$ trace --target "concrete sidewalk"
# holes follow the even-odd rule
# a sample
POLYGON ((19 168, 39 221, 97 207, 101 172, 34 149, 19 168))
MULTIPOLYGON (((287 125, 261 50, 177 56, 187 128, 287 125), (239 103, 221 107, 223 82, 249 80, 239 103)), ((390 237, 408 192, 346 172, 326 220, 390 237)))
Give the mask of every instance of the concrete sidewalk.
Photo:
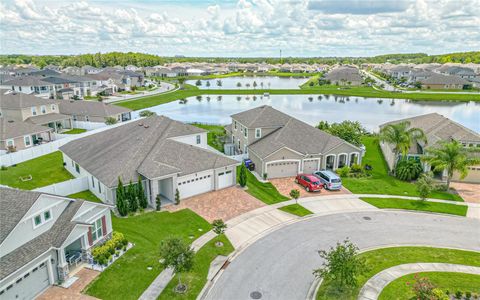
POLYGON ((480 275, 480 267, 476 267, 463 265, 442 263, 414 263, 410 264, 403 264, 386 269, 378 273, 369 279, 362 288, 359 294, 358 300, 373 300, 378 299, 383 289, 391 282, 403 276, 410 274, 422 272, 455 272, 471 274, 480 275))

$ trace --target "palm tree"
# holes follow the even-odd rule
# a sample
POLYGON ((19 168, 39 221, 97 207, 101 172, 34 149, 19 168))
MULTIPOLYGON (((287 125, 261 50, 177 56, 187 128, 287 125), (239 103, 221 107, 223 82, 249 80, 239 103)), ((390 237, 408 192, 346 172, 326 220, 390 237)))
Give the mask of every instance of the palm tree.
POLYGON ((440 171, 447 170, 447 191, 449 188, 451 179, 455 170, 460 173, 460 179, 465 178, 468 174, 468 166, 480 164, 480 158, 475 158, 468 155, 469 151, 456 141, 448 142, 445 141, 440 143, 440 147, 430 147, 426 149, 426 155, 421 159, 425 162, 434 167, 434 171, 440 171))
POLYGON ((426 138, 424 133, 421 129, 417 128, 410 128, 410 122, 404 121, 399 123, 387 125, 380 130, 380 140, 388 143, 393 145, 394 157, 394 163, 393 170, 395 170, 396 164, 398 163, 399 153, 404 157, 406 156, 411 145, 417 141, 421 141, 426 142, 426 138))

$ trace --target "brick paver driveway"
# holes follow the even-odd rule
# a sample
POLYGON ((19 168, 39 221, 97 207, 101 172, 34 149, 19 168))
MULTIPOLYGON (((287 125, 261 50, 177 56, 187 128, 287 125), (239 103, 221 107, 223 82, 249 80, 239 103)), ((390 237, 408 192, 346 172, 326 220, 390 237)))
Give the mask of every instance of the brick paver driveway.
POLYGON ((479 203, 480 203, 480 184, 467 183, 455 182, 451 182, 451 187, 455 189, 458 193, 466 202, 479 203))
POLYGON ((188 208, 201 216, 209 222, 211 222, 216 219, 221 219, 226 221, 237 216, 265 205, 264 203, 245 192, 241 187, 232 187, 207 193, 181 200, 179 205, 170 205, 164 208, 168 211, 175 211, 188 208))
POLYGON ((277 189, 280 193, 289 197, 289 194, 292 189, 298 189, 300 192, 300 198, 307 197, 317 196, 322 195, 331 195, 348 194, 352 193, 343 187, 338 191, 330 191, 323 189, 319 192, 306 192, 304 188, 300 185, 295 183, 295 177, 286 177, 284 178, 277 178, 269 180, 277 189))
POLYGON ((65 300, 69 299, 80 300, 92 300, 97 298, 87 295, 81 294, 81 291, 94 279, 100 274, 100 272, 85 268, 82 268, 78 273, 73 276, 79 277, 69 288, 65 288, 57 286, 53 286, 49 288, 42 294, 35 299, 40 300, 65 300))

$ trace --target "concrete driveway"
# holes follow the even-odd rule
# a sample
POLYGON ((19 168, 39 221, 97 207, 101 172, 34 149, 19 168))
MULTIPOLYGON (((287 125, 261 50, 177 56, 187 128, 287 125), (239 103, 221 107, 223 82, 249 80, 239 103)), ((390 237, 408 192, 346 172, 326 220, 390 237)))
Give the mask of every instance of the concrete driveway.
POLYGON ((295 177, 287 177, 283 178, 277 178, 269 180, 277 189, 280 193, 290 198, 289 194, 292 189, 296 189, 300 191, 300 198, 311 197, 322 196, 339 195, 346 194, 350 194, 352 193, 342 186, 342 189, 338 191, 331 191, 323 189, 319 192, 307 192, 304 187, 296 183, 295 182, 295 177))
POLYGON ((476 203, 480 203, 480 184, 467 183, 457 182, 451 182, 451 187, 455 189, 458 193, 465 201, 465 202, 476 203))
POLYGON ((244 250, 231 262, 207 295, 206 299, 217 299, 242 300, 251 299, 250 294, 256 290, 262 294, 262 300, 271 299, 286 300, 305 299, 314 280, 312 270, 319 267, 323 262, 316 251, 326 249, 348 237, 361 249, 390 245, 428 245, 442 247, 462 248, 480 251, 480 221, 475 219, 410 212, 390 211, 370 211, 368 212, 355 212, 308 218, 277 230, 260 239, 244 250))
POLYGON ((244 191, 242 188, 236 186, 206 193, 196 196, 181 200, 179 205, 170 205, 165 207, 165 210, 172 212, 187 208, 190 209, 202 217, 209 222, 211 222, 216 219, 221 219, 225 221, 229 220, 235 217, 255 209, 265 206, 265 204, 244 191))

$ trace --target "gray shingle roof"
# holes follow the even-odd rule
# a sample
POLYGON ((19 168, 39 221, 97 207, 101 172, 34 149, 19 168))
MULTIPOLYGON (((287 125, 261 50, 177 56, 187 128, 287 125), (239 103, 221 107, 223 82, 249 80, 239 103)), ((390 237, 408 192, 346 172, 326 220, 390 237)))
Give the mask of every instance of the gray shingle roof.
POLYGON ((0 96, 0 108, 9 109, 16 109, 27 108, 35 106, 54 104, 60 102, 57 100, 40 98, 33 95, 15 92, 9 92, 5 93, 7 90, 1 90, 2 94, 0 96))
POLYGON ((423 84, 468 84, 469 82, 464 79, 461 78, 456 76, 444 75, 439 74, 435 74, 425 79, 419 81, 423 84))
POLYGON ((192 147, 189 151, 180 142, 164 141, 169 138, 205 132, 205 130, 173 120, 163 116, 154 116, 149 118, 132 122, 86 137, 73 141, 61 147, 60 150, 71 158, 108 187, 116 187, 119 176, 125 182, 138 180, 138 172, 143 172, 144 176, 150 176, 155 177, 159 174, 170 174, 176 172, 186 174, 197 171, 201 169, 206 170, 212 166, 211 157, 202 161, 205 156, 204 150, 192 147), (192 157, 181 157, 181 160, 194 161, 191 165, 173 161, 180 158, 177 153, 187 153, 192 157))
MULTIPOLYGON (((0 280, 6 277, 48 250, 52 247, 60 247, 78 223, 72 221, 74 216, 82 205, 84 200, 72 200, 53 225, 48 231, 31 240, 15 250, 0 258, 0 280)), ((32 192, 23 191, 23 193, 30 193, 32 192)))
POLYGON ((327 73, 326 78, 327 79, 331 81, 339 81, 343 80, 353 82, 357 82, 362 81, 362 79, 358 69, 354 67, 342 66, 343 67, 338 67, 331 70, 331 71, 327 73))
POLYGON ((26 135, 29 135, 49 131, 53 131, 53 129, 45 126, 36 125, 29 122, 25 122, 17 120, 8 120, 4 118, 0 118, 0 140, 4 140, 19 137, 26 135))
MULTIPOLYGON (((342 144, 348 144, 344 140, 320 130, 290 116, 290 120, 282 127, 278 129, 249 146, 249 149, 261 157, 264 158, 276 151, 285 147, 291 149, 304 155, 311 154, 324 154, 328 151, 342 144)), ((352 145, 353 148, 358 148, 352 145)))
POLYGON ((52 85, 52 83, 44 81, 37 77, 31 76, 25 76, 23 77, 18 77, 12 80, 7 81, 3 83, 3 85, 10 86, 47 86, 52 85))
POLYGON ((427 138, 428 145, 433 146, 440 141, 449 141, 453 139, 462 142, 480 142, 480 134, 473 131, 437 113, 427 114, 393 121, 382 124, 380 127, 381 128, 389 124, 399 123, 403 121, 409 121, 411 128, 419 128, 423 130, 427 138))
POLYGON ((59 107, 60 113, 68 115, 86 116, 105 117, 111 116, 123 113, 131 112, 131 110, 127 108, 111 104, 107 104, 102 102, 89 101, 83 100, 65 100, 60 102, 59 103, 59 107))
POLYGON ((37 192, 26 192, 18 189, 2 188, 0 186, 0 218, 1 222, 0 231, 0 245, 17 224, 24 216, 32 206, 41 194, 37 192))
POLYGON ((29 122, 38 125, 46 124, 57 121, 68 119, 72 118, 71 117, 67 115, 56 113, 49 113, 47 114, 39 115, 30 117, 25 120, 29 122))
POLYGON ((232 115, 231 117, 249 128, 273 128, 282 126, 286 124, 291 118, 290 116, 275 109, 267 105, 262 106, 245 111, 232 115))

